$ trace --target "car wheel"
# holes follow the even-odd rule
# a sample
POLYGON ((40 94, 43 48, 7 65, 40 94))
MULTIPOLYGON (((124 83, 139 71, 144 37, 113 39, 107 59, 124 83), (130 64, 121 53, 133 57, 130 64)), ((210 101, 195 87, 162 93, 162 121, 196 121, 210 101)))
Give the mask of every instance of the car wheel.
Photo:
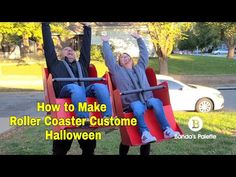
POLYGON ((203 98, 199 100, 196 105, 196 111, 199 112, 205 113, 209 112, 213 110, 213 104, 211 100, 207 98, 203 98))

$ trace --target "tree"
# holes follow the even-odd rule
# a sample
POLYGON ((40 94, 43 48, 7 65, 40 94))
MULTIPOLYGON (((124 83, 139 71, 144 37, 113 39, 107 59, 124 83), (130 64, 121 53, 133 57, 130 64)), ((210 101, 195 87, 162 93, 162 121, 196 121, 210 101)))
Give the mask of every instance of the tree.
MULTIPOLYGON (((43 50, 42 41, 43 43, 42 38, 41 23, 37 22, 24 23, 20 22, 19 23, 15 23, 14 28, 16 29, 16 33, 17 35, 22 37, 23 50, 23 54, 28 53, 29 51, 29 39, 33 39, 36 43, 37 47, 37 50, 38 54, 41 54, 43 50)), ((65 23, 52 23, 51 25, 53 34, 54 33, 63 34, 68 34, 65 23)))
POLYGON ((7 57, 8 52, 10 52, 10 45, 9 36, 15 33, 14 24, 13 22, 1 22, 0 25, 0 34, 2 35, 1 38, 1 46, 2 50, 4 53, 4 57, 7 57))
POLYGON ((145 24, 147 25, 153 44, 158 56, 159 68, 159 73, 162 74, 168 74, 168 57, 171 53, 175 44, 178 40, 186 39, 186 35, 183 33, 185 32, 191 28, 192 24, 193 23, 186 23, 188 22, 183 23, 179 23, 173 22, 172 23, 166 22, 150 22, 145 24))
POLYGON ((179 40, 178 47, 181 50, 189 50, 193 51, 194 50, 198 47, 201 51, 210 52, 220 44, 221 40, 220 34, 219 31, 214 28, 207 23, 203 22, 197 22, 193 27, 193 28, 186 33, 188 37, 187 39, 180 41, 179 40))
POLYGON ((217 29, 221 32, 222 36, 225 41, 228 48, 228 52, 227 57, 229 59, 233 59, 234 57, 234 53, 236 45, 236 23, 234 22, 223 22, 225 23, 219 22, 213 22, 208 24, 211 25, 217 29))
POLYGON ((211 26, 204 22, 200 22, 196 24, 195 33, 195 34, 197 38, 197 46, 203 51, 207 51, 207 53, 209 49, 211 51, 215 48, 221 43, 221 37, 219 31, 214 28, 211 27, 211 26))
MULTIPOLYGON (((70 29, 71 23, 69 22, 65 23, 51 23, 51 27, 52 33, 56 34, 57 38, 54 39, 54 43, 57 49, 58 48, 60 51, 63 47, 68 46, 68 45, 66 41, 72 37, 70 33, 74 30, 72 30, 70 29)), ((74 32, 74 36, 76 33, 77 32, 74 32)))
MULTIPOLYGON (((37 47, 37 51, 40 55, 41 54, 43 50, 42 43, 42 38, 41 23, 37 22, 2 22, 4 23, 0 23, 0 27, 1 41, 1 45, 4 52, 9 52, 10 48, 10 44, 15 43, 17 43, 13 40, 19 40, 19 36, 21 38, 22 42, 22 54, 24 55, 29 52, 29 48, 30 44, 29 43, 29 39, 34 40, 36 43, 37 47)), ((63 36, 62 38, 68 39, 70 29, 67 27, 71 24, 69 23, 51 23, 52 33, 56 33, 63 36)), ((61 40, 60 42, 62 42, 60 37, 59 39, 61 40)))
POLYGON ((178 41, 177 49, 178 48, 180 50, 188 50, 192 51, 196 49, 196 46, 198 46, 197 41, 197 37, 194 33, 193 30, 190 30, 186 32, 186 34, 188 37, 187 39, 178 41))
POLYGON ((29 53, 29 46, 30 46, 29 42, 29 38, 33 37, 33 34, 39 33, 40 28, 39 27, 39 23, 31 22, 16 22, 14 26, 15 29, 17 29, 16 33, 19 37, 20 35, 22 39, 22 53, 24 57, 26 53, 29 53))
MULTIPOLYGON (((69 29, 68 31, 66 23, 51 23, 51 27, 52 33, 57 34, 57 38, 60 44, 56 43, 58 42, 54 41, 56 47, 59 46, 57 45, 62 46, 64 42, 62 41, 61 36, 67 36, 69 33, 69 29)), ((38 55, 41 55, 43 52, 43 42, 42 38, 41 23, 35 23, 34 26, 34 31, 32 31, 32 35, 31 37, 36 43, 37 47, 37 51, 38 55)))

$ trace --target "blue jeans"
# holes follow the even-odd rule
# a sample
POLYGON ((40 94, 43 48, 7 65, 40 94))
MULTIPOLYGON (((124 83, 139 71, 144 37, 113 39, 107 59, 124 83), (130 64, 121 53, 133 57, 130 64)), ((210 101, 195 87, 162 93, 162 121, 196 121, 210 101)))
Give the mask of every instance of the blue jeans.
POLYGON ((162 130, 164 130, 168 127, 170 127, 170 126, 167 120, 163 109, 163 105, 160 99, 155 98, 151 98, 146 101, 147 104, 146 105, 144 104, 140 101, 135 101, 130 104, 131 110, 132 108, 133 113, 137 120, 137 122, 139 129, 140 133, 142 133, 144 131, 149 131, 149 130, 144 120, 144 114, 147 108, 148 109, 153 109, 155 114, 156 118, 160 124, 162 130))
POLYGON ((76 84, 71 84, 65 85, 62 89, 60 93, 60 98, 71 98, 72 103, 75 107, 75 113, 78 118, 89 118, 89 112, 79 112, 78 109, 78 103, 81 102, 86 102, 86 97, 93 97, 97 98, 98 102, 101 104, 105 104, 106 106, 106 111, 104 112, 102 112, 102 116, 111 117, 112 115, 112 109, 111 105, 109 92, 107 86, 103 84, 95 83, 96 84, 92 84, 85 88, 80 86, 76 84))

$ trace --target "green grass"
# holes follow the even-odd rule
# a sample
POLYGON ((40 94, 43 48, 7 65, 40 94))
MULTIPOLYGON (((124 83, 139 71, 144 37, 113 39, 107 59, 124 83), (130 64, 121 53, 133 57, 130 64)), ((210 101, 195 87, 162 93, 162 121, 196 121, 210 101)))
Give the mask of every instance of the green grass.
MULTIPOLYGON (((27 63, 22 64, 12 63, 3 64, 3 62, 0 66, 0 72, 2 76, 37 76, 41 77, 42 75, 42 67, 45 66, 45 62, 40 62, 42 63, 25 64, 27 63)), ((108 68, 106 67, 104 62, 95 61, 91 61, 91 63, 95 65, 97 69, 98 75, 99 77, 103 75, 107 70, 108 72, 108 68)))
MULTIPOLYGON (((223 74, 236 74, 236 60, 227 60, 226 58, 214 57, 201 56, 183 55, 171 55, 168 62, 169 70, 169 74, 188 74, 193 75, 204 74, 208 75, 223 74)), ((12 75, 33 76, 31 75, 37 76, 41 76, 41 68, 46 63, 38 62, 34 64, 29 64, 25 63, 21 64, 1 64, 0 71, 1 74, 7 76, 12 75)), ((108 70, 104 63, 105 62, 94 61, 90 61, 97 67, 98 75, 101 76, 108 70)), ((157 58, 150 58, 149 66, 154 68, 157 73, 158 70, 158 63, 157 58)))
POLYGON ((10 65, 2 66, 2 70, 1 71, 3 75, 8 75, 6 76, 15 75, 20 76, 18 75, 27 76, 41 76, 42 74, 42 65, 38 64, 26 64, 24 65, 10 65))
MULTIPOLYGON (((177 74, 198 75, 208 75, 227 74, 236 74, 236 60, 229 60, 225 58, 217 57, 202 56, 182 55, 171 55, 168 61, 168 64, 169 74, 177 74)), ((158 63, 157 58, 150 58, 150 60, 149 65, 154 68, 157 73, 158 70, 158 63)))
MULTIPOLYGON (((175 112, 175 116, 177 121, 186 135, 189 134, 213 134, 218 136, 215 140, 203 140, 199 139, 191 140, 173 140, 157 143, 152 144, 151 149, 151 155, 171 155, 175 154, 188 155, 209 155, 236 155, 236 137, 232 135, 231 131, 236 131, 236 112, 216 112, 205 114, 201 113, 187 112, 175 112), (204 124, 203 129, 196 133, 191 131, 187 126, 189 118, 193 116, 198 116, 202 118, 204 124)), ((52 141, 48 141, 44 140, 44 132, 46 127, 42 125, 38 127, 31 127, 25 128, 10 135, 5 137, 0 137, 0 154, 17 154, 15 155, 29 154, 33 155, 34 154, 51 154, 52 141)), ((117 130, 107 135, 103 134, 103 139, 97 142, 96 155, 114 155, 118 154, 118 149, 120 141, 120 136, 118 130, 117 130)), ((81 151, 77 142, 78 141, 74 141, 70 150, 68 154, 81 154, 81 151)), ((139 147, 131 147, 129 153, 130 154, 139 154, 139 147)))
MULTIPOLYGON (((169 70, 169 74, 176 74, 199 75, 211 75, 232 74, 236 74, 236 60, 227 60, 226 58, 212 57, 201 56, 181 55, 171 55, 168 63, 169 70)), ((19 63, 1 63, 0 68, 0 80, 7 81, 11 81, 13 82, 19 80, 42 80, 42 66, 45 66, 45 63, 42 59, 37 61, 33 61, 31 64, 27 64, 27 62, 19 63)), ((91 61, 91 63, 95 65, 97 69, 98 77, 102 77, 107 70, 109 69, 106 67, 104 62, 96 61, 91 61)), ((22 85, 18 85, 16 89, 21 89, 42 90, 42 85, 24 85, 22 82, 22 85)), ((149 66, 153 68, 157 74, 158 71, 158 62, 157 58, 150 58, 149 66)), ((6 90, 8 87, 3 85, 0 90, 6 90)), ((15 88, 11 88, 10 85, 9 88, 13 89, 15 88)))

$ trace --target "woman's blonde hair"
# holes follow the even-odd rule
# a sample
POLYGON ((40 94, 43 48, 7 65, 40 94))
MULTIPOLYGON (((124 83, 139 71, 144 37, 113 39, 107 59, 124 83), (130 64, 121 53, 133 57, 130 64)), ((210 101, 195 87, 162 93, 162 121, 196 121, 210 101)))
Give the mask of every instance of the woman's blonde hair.
MULTIPOLYGON (((125 54, 129 56, 132 61, 133 61, 132 57, 127 53, 125 52, 123 53, 119 53, 118 56, 118 61, 117 61, 120 66, 121 66, 120 59, 121 55, 125 54)), ((133 64, 134 66, 134 61, 133 64)))

